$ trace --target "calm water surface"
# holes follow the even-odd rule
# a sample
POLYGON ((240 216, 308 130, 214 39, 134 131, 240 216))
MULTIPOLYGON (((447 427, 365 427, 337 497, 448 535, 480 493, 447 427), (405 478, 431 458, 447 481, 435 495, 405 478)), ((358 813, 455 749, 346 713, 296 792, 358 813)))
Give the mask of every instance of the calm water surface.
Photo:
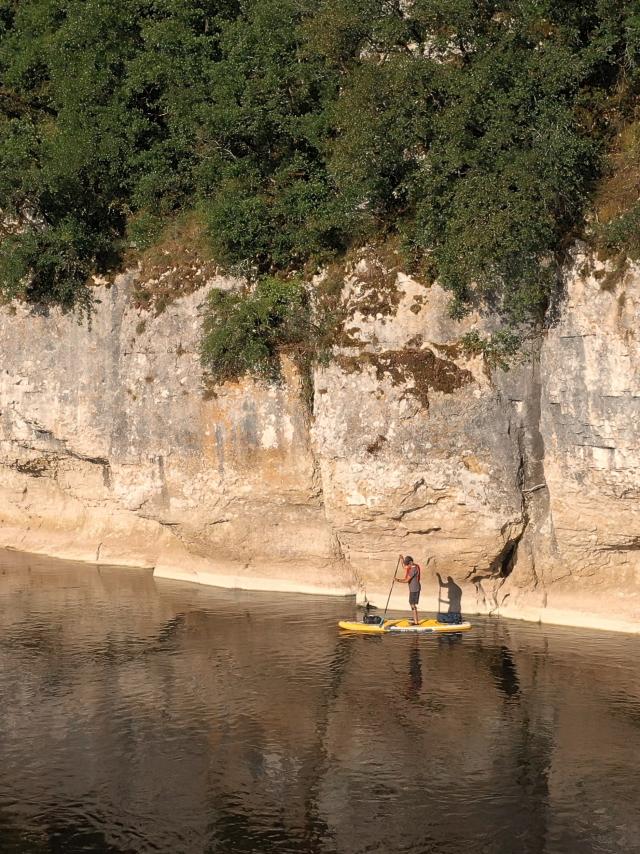
POLYGON ((640 852, 640 638, 487 619, 474 620, 474 631, 460 638, 346 636, 339 633, 335 621, 355 611, 346 600, 224 591, 158 581, 143 571, 86 567, 0 553, 0 853, 122 852, 300 854, 454 854, 600 853, 640 852))

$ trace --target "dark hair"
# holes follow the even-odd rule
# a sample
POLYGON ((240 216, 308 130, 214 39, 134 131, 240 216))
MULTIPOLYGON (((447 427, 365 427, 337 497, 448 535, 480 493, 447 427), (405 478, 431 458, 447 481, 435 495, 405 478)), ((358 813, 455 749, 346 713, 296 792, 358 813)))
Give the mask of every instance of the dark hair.
POLYGON ((405 565, 409 565, 413 563, 413 558, 410 556, 406 556, 403 561, 405 565))

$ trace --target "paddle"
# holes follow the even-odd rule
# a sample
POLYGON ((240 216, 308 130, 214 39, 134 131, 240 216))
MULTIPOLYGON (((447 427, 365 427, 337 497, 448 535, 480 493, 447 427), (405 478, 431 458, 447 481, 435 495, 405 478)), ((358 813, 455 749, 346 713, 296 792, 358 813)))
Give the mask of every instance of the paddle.
POLYGON ((398 566, 400 563, 400 558, 398 558, 397 562, 394 569, 394 574, 392 583, 387 601, 382 619, 383 624, 385 619, 394 584, 395 584, 398 566))

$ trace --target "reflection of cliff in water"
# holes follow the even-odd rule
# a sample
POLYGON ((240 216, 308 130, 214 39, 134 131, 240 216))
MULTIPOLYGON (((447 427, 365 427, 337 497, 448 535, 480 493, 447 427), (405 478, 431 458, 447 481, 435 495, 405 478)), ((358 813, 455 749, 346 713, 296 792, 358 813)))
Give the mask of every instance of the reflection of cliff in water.
POLYGON ((548 832, 549 804, 548 774, 552 761, 553 746, 547 728, 537 720, 535 692, 522 694, 516 659, 508 644, 508 630, 502 627, 496 629, 491 644, 479 644, 476 648, 476 661, 485 668, 493 683, 497 697, 501 697, 501 707, 495 712, 501 733, 509 733, 509 738, 495 744, 493 753, 494 761, 493 771, 497 779, 509 780, 510 824, 507 838, 496 844, 495 851, 513 852, 513 838, 518 838, 518 850, 526 852, 544 852, 548 832))
POLYGON ((464 847, 496 854, 526 853, 594 849, 626 854, 637 829, 635 756, 639 729, 631 711, 640 708, 640 689, 625 646, 618 638, 575 641, 575 632, 485 620, 463 638, 371 638, 338 634, 334 622, 345 613, 345 601, 209 590, 152 581, 151 576, 129 571, 81 568, 36 561, 15 571, 12 556, 0 583, 0 765, 0 847, 3 852, 59 852, 61 844, 93 851, 295 852, 314 854, 434 850, 441 854, 464 847))

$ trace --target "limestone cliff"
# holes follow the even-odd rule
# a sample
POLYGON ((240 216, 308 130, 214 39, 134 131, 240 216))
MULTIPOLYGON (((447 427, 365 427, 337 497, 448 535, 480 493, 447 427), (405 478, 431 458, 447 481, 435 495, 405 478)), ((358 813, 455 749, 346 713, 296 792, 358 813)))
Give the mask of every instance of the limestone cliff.
POLYGON ((50 316, 32 315, 23 306, 2 320, 3 369, 0 383, 1 545, 97 562, 153 566, 157 575, 182 576, 226 585, 316 591, 351 591, 350 574, 339 557, 334 536, 324 514, 321 486, 309 439, 308 418, 301 404, 296 376, 279 389, 246 382, 209 393, 203 391, 197 348, 202 291, 182 299, 157 318, 135 307, 131 274, 98 291, 100 301, 89 324, 52 312, 50 316))
MULTIPOLYGON (((134 272, 96 290, 100 301, 89 324, 53 310, 48 316, 19 305, 5 308, 0 316, 2 364, 0 379, 0 546, 96 562, 153 566, 156 575, 230 586, 357 595, 383 605, 398 552, 410 553, 425 566, 423 604, 429 611, 438 608, 437 572, 461 586, 463 610, 633 629, 640 614, 640 494, 638 329, 640 272, 633 270, 611 291, 577 259, 557 321, 523 364, 507 372, 488 370, 480 357, 466 358, 456 343, 480 318, 454 322, 448 317, 446 296, 436 284, 428 288, 399 273, 385 289, 386 301, 371 300, 370 284, 356 267, 343 288, 349 339, 329 365, 317 369, 312 413, 294 367, 285 360, 283 384, 268 387, 248 380, 206 392, 196 354, 204 289, 178 300, 157 316, 136 304, 134 272)), ((406 590, 397 586, 392 604, 404 607, 406 590)))
POLYGON ((603 268, 578 255, 568 278, 557 322, 551 326, 519 392, 514 391, 513 378, 503 377, 503 386, 508 386, 518 414, 525 475, 523 493, 527 524, 513 572, 499 594, 503 613, 545 620, 637 629, 640 619, 640 344, 636 333, 640 325, 640 269, 632 267, 614 288, 604 286, 603 268))

